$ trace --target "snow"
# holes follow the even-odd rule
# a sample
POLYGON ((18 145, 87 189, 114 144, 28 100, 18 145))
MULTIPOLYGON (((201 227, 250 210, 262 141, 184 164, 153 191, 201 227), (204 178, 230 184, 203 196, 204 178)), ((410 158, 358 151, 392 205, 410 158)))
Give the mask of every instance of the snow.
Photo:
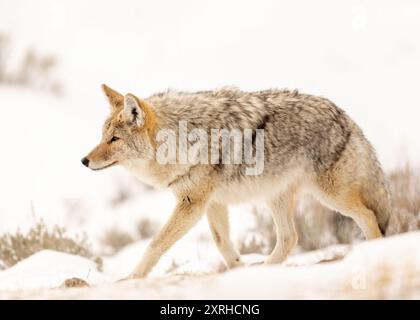
MULTIPOLYGON (((221 268, 223 264, 215 245, 209 241, 195 242, 188 239, 182 239, 166 254, 162 258, 152 272, 151 276, 164 276, 168 274, 179 273, 185 274, 192 273, 192 274, 212 272, 221 268)), ((109 273, 115 279, 120 279, 128 275, 139 261, 147 245, 147 241, 140 241, 126 247, 115 255, 111 257, 104 258, 104 272, 109 273)))
POLYGON ((86 279, 89 283, 96 284, 103 282, 106 278, 101 273, 97 271, 95 263, 88 259, 70 254, 48 250, 43 250, 21 261, 14 266, 0 273, 0 291, 11 290, 28 290, 59 287, 65 279, 76 277, 86 279))
MULTIPOLYGON (((349 0, 344 4, 329 0, 320 5, 308 0, 285 3, 273 0, 259 1, 213 1, 204 3, 184 0, 173 3, 165 1, 141 2, 132 0, 104 6, 100 0, 85 2, 46 0, 40 3, 17 0, 0 1, 0 32, 10 36, 13 55, 6 68, 13 71, 27 48, 32 47, 39 52, 56 56, 59 64, 56 76, 64 84, 64 95, 56 97, 33 89, 0 85, 0 105, 2 110, 0 173, 0 233, 28 228, 34 223, 34 215, 50 225, 59 224, 72 233, 86 232, 96 252, 103 252, 101 241, 106 230, 116 228, 134 235, 137 222, 144 217, 163 225, 175 204, 173 195, 168 190, 152 190, 137 182, 124 170, 115 167, 100 173, 89 171, 80 164, 80 159, 99 141, 101 126, 109 108, 99 87, 103 82, 119 90, 145 96, 168 87, 186 90, 201 90, 233 84, 247 90, 281 87, 298 88, 302 91, 327 97, 346 110, 362 128, 375 147, 386 170, 408 162, 420 164, 420 140, 418 136, 420 66, 418 62, 420 48, 419 27, 420 3, 407 0, 395 2, 349 0), (132 190, 135 196, 117 205, 111 204, 122 186, 132 190)), ((92 293, 112 297, 208 297, 222 293, 227 297, 253 294, 239 278, 247 276, 262 297, 314 297, 323 284, 327 286, 326 298, 332 290, 342 290, 329 282, 343 283, 356 260, 389 259, 375 254, 383 246, 395 248, 386 240, 358 245, 345 260, 317 265, 321 260, 332 260, 347 253, 348 247, 332 247, 327 250, 295 255, 283 267, 255 267, 214 275, 215 271, 223 269, 220 256, 212 242, 205 218, 166 254, 153 272, 151 279, 130 284, 109 284, 130 271, 140 258, 148 240, 141 240, 104 259, 104 273, 96 272, 89 261, 61 253, 41 252, 0 273, 0 296, 10 297, 9 290, 19 291, 16 296, 43 297, 92 297, 92 293), (89 289, 43 290, 57 286, 67 277, 81 277, 98 286, 89 289), (301 290, 303 279, 309 282, 308 292, 301 290), (234 284, 235 290, 226 288, 221 282, 234 284), (36 295, 18 290, 39 290, 36 295), (365 250, 368 257, 356 256, 365 250), (139 295, 137 288, 147 288, 139 295)), ((236 243, 253 225, 249 205, 231 207, 232 240, 236 243)), ((419 242, 416 235, 396 237, 395 242, 412 249, 409 239, 419 242)), ((389 263, 409 279, 411 275, 395 261, 389 263)), ((244 257, 250 263, 261 261, 261 256, 244 257)), ((405 261, 410 258, 393 251, 394 258, 405 261)), ((372 292, 364 290, 352 294, 359 297, 372 292)), ((397 296, 398 290, 391 290, 391 295, 397 296)))
MULTIPOLYGON (((242 267, 222 273, 209 272, 205 274, 199 273, 191 273, 180 275, 153 276, 140 280, 132 280, 115 283, 109 280, 109 276, 95 271, 91 263, 80 257, 55 252, 43 251, 28 258, 17 265, 0 274, 0 298, 83 299, 101 298, 108 299, 294 299, 298 298, 309 299, 381 299, 420 298, 420 252, 417 247, 420 240, 420 231, 387 238, 360 243, 351 248, 343 246, 335 246, 318 251, 314 260, 314 253, 292 256, 285 264, 269 266, 263 265, 242 267), (74 288, 68 289, 58 288, 58 284, 70 277, 81 277, 93 286, 86 288, 74 288), (7 290, 8 284, 19 284, 19 289, 7 290)), ((124 260, 120 254, 116 259, 124 260)))

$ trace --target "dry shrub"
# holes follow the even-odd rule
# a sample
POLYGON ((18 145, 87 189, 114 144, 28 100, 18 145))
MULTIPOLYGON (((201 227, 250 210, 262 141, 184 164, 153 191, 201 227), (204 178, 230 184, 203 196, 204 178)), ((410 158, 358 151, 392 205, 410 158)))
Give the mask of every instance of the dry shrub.
POLYGON ((85 234, 73 237, 68 236, 65 229, 56 225, 49 229, 42 220, 38 220, 33 227, 26 232, 18 230, 14 233, 8 233, 0 236, 0 269, 5 269, 14 265, 18 262, 42 250, 48 249, 67 253, 82 256, 95 261, 100 270, 102 263, 101 259, 93 255, 91 251, 85 234))
POLYGON ((103 237, 102 242, 107 248, 111 252, 107 252, 111 254, 112 254, 120 250, 126 246, 134 242, 134 238, 127 232, 121 230, 115 229, 110 229, 105 232, 105 236, 103 237))
POLYGON ((252 210, 253 215, 255 220, 255 224, 239 242, 239 250, 240 254, 253 254, 251 253, 269 254, 273 250, 276 243, 276 233, 274 225, 270 212, 266 208, 254 206, 252 210))
POLYGON ((143 183, 139 181, 135 177, 131 176, 122 176, 115 179, 115 189, 112 196, 109 200, 109 206, 116 207, 134 199, 137 194, 142 194, 151 192, 156 189, 151 186, 143 183))
POLYGON ((418 170, 415 170, 408 165, 407 164, 404 168, 393 171, 389 176, 390 187, 394 209, 389 224, 387 231, 387 234, 392 234, 418 230, 420 229, 420 175, 418 170))
POLYGON ((170 266, 165 270, 165 273, 168 274, 172 273, 176 273, 176 272, 179 268, 181 265, 174 259, 172 259, 171 262, 170 266))
POLYGON ((8 53, 9 45, 9 40, 5 35, 1 34, 0 35, 0 83, 2 83, 6 82, 7 77, 6 76, 6 62, 9 52, 8 53))
POLYGON ((55 75, 57 67, 57 61, 55 57, 50 55, 42 55, 33 48, 27 48, 23 57, 16 68, 11 70, 7 68, 10 64, 10 59, 12 50, 11 41, 6 35, 0 34, 0 83, 29 87, 46 91, 56 94, 62 94, 62 85, 58 80, 55 75))
POLYGON ((420 175, 419 171, 414 170, 408 164, 404 168, 393 171, 389 176, 389 180, 390 184, 393 202, 394 206, 399 209, 405 210, 409 212, 418 213, 420 212, 420 175))
POLYGON ((157 233, 158 227, 158 223, 148 218, 141 218, 137 224, 137 232, 141 240, 142 239, 148 239, 152 237, 157 233))
POLYGON ((145 240, 150 238, 156 234, 158 227, 158 223, 148 218, 143 218, 138 221, 136 227, 135 234, 134 236, 127 231, 122 230, 115 228, 110 229, 105 232, 105 236, 101 240, 102 243, 106 248, 105 254, 114 254, 128 245, 136 241, 141 240, 145 240))
POLYGON ((61 87, 58 83, 51 79, 51 75, 57 63, 55 58, 51 56, 42 56, 33 49, 29 48, 26 53, 17 72, 9 79, 14 83, 23 86, 34 87, 52 92, 57 94, 61 92, 61 87))
POLYGON ((109 202, 109 204, 113 207, 117 206, 124 203, 133 197, 134 194, 133 189, 131 186, 125 186, 122 184, 118 184, 116 189, 111 198, 109 202))

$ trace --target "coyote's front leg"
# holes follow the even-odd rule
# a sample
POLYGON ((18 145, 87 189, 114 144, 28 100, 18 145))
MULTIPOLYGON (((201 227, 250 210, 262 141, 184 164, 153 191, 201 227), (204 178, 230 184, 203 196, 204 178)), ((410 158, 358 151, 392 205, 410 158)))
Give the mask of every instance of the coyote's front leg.
POLYGON ((149 245, 142 259, 130 275, 129 278, 141 278, 147 275, 165 252, 177 241, 187 233, 200 219, 204 213, 209 193, 209 189, 208 185, 202 187, 195 185, 190 187, 185 188, 185 186, 180 190, 176 190, 175 193, 177 197, 177 204, 168 222, 154 238, 149 245))

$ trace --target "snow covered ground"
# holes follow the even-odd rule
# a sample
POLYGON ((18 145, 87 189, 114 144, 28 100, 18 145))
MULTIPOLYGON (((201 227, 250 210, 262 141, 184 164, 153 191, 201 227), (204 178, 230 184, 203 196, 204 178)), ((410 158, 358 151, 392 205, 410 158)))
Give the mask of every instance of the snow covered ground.
POLYGON ((61 253, 44 251, 32 256, 0 274, 0 298, 51 299, 191 299, 340 299, 348 298, 357 299, 420 299, 420 252, 417 247, 420 240, 420 232, 415 232, 384 239, 366 242, 356 245, 352 248, 344 246, 326 248, 322 250, 290 257, 285 264, 277 266, 249 266, 221 273, 210 272, 206 274, 191 273, 180 275, 152 276, 143 280, 133 280, 116 283, 111 282, 110 278, 94 269, 91 263, 82 258, 61 253), (72 277, 80 277, 89 283, 92 287, 74 288, 64 288, 59 286, 67 279, 72 277), (6 288, 13 282, 19 283, 20 290, 6 288))
MULTIPOLYGON (((420 140, 418 136, 420 66, 419 3, 412 1, 351 0, 344 3, 328 0, 318 3, 308 0, 281 2, 273 0, 259 1, 176 1, 128 1, 103 4, 100 0, 86 2, 5 0, 0 2, 0 33, 10 37, 12 55, 5 68, 11 72, 17 69, 21 58, 30 46, 40 53, 56 56, 59 67, 55 75, 64 85, 64 95, 55 96, 34 89, 0 84, 0 106, 2 113, 0 171, 0 233, 29 228, 34 222, 34 215, 50 225, 59 224, 72 233, 86 232, 96 252, 103 252, 102 239, 106 231, 114 228, 135 235, 137 222, 144 217, 163 225, 175 203, 169 191, 148 189, 121 169, 114 168, 98 173, 89 171, 80 164, 80 159, 98 142, 102 123, 109 110, 99 86, 104 82, 119 90, 145 96, 168 87, 186 90, 197 90, 233 85, 249 90, 277 87, 298 88, 302 91, 328 97, 346 110, 362 128, 375 147, 386 169, 390 169, 409 161, 415 165, 420 164, 420 140), (117 200, 127 189, 131 197, 123 201, 117 200)), ((217 292, 226 292, 226 297, 253 294, 236 281, 241 277, 261 279, 252 285, 266 287, 270 290, 255 291, 263 297, 311 297, 321 286, 323 276, 329 289, 359 297, 373 293, 369 290, 345 293, 339 283, 345 283, 358 251, 373 254, 383 246, 392 246, 390 240, 360 245, 343 261, 307 267, 254 267, 216 275, 211 273, 221 269, 221 262, 204 220, 163 258, 149 280, 111 286, 112 281, 124 275, 136 264, 148 240, 138 241, 109 257, 104 257, 104 273, 96 272, 91 262, 81 258, 52 252, 41 252, 0 273, 0 297, 90 297, 94 296, 127 297, 164 297, 210 297, 217 292), (54 290, 67 277, 80 277, 97 286, 88 289, 54 290), (312 281, 308 292, 291 290, 300 280, 312 281), (173 276, 173 265, 179 266, 175 271, 198 276, 173 276), (225 290, 226 283, 235 283, 236 291, 225 290), (56 266, 56 270, 45 269, 46 260, 56 266), (340 280, 336 286, 330 282, 333 276, 340 280), (271 275, 275 281, 266 281, 271 275)), ((232 207, 233 238, 236 243, 253 225, 250 206, 232 207)), ((418 239, 412 235, 394 239, 403 246, 411 248, 418 239)), ((307 255, 293 257, 306 262, 307 255)))

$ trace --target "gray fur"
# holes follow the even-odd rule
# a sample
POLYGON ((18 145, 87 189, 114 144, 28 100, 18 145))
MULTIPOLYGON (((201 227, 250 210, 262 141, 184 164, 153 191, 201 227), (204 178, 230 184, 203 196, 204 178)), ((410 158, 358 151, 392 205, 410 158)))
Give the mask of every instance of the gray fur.
POLYGON ((377 216, 383 233, 389 218, 389 201, 388 188, 382 170, 371 145, 364 136, 361 130, 347 114, 328 99, 295 91, 273 89, 253 92, 245 92, 235 88, 223 88, 215 91, 187 92, 169 91, 153 95, 146 100, 157 114, 159 128, 170 128, 177 130, 179 120, 188 120, 189 129, 195 127, 208 130, 212 128, 239 128, 264 129, 265 140, 265 163, 263 175, 258 177, 245 177, 244 172, 245 165, 215 165, 216 170, 224 182, 254 179, 260 180, 266 177, 281 179, 285 171, 302 168, 307 177, 313 177, 317 185, 323 185, 330 172, 339 169, 342 165, 346 175, 344 184, 358 183, 362 186, 365 203, 377 216))
POLYGON ((199 220, 206 211, 214 239, 229 267, 241 266, 240 258, 230 241, 227 208, 229 204, 261 199, 267 202, 272 211, 277 233, 277 244, 266 263, 278 263, 284 260, 297 242, 297 235, 293 217, 296 197, 300 192, 310 193, 328 207, 354 219, 369 240, 385 234, 391 211, 390 195, 386 180, 373 148, 360 129, 344 111, 327 99, 294 91, 276 89, 252 92, 245 92, 235 88, 223 88, 215 91, 187 92, 169 91, 153 95, 143 100, 135 100, 144 113, 146 123, 132 122, 132 114, 123 113, 123 96, 108 87, 102 86, 111 104, 111 116, 104 124, 102 142, 87 156, 90 168, 96 170, 119 164, 130 170, 142 180, 155 186, 170 187, 174 192, 178 202, 173 214, 168 222, 150 244, 143 258, 130 277, 143 277, 149 272, 163 254, 199 220), (244 174, 247 164, 159 164, 155 157, 157 147, 155 134, 162 129, 179 130, 179 121, 187 121, 189 131, 194 128, 203 129, 210 134, 210 129, 264 129, 264 169, 262 174, 253 176, 244 174), (114 136, 120 137, 117 142, 112 143, 114 136))

